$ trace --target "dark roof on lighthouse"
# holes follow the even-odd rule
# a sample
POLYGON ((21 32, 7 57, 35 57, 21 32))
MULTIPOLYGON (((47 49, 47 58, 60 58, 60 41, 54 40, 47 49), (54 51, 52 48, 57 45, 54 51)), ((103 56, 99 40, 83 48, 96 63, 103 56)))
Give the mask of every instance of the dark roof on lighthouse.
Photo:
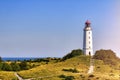
POLYGON ((84 30, 86 31, 87 30, 91 30, 91 26, 90 25, 91 23, 88 19, 85 23, 85 27, 84 30))
POLYGON ((88 19, 85 23, 86 25, 90 25, 91 23, 88 19))

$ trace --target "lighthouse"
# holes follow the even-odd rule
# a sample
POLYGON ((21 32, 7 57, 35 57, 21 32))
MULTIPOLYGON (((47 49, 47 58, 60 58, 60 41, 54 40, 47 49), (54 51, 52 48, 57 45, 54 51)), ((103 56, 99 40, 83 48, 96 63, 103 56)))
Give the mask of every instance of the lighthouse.
POLYGON ((83 39, 83 53, 88 56, 93 56, 93 49, 92 36, 92 32, 91 23, 88 19, 85 23, 85 26, 83 30, 84 30, 83 39))

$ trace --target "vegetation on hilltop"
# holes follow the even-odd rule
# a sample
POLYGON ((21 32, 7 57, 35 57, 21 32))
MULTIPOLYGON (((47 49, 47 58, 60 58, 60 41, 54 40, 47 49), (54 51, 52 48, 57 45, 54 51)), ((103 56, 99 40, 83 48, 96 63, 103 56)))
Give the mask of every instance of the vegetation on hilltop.
POLYGON ((15 71, 26 70, 31 68, 33 67, 29 64, 26 64, 28 63, 23 61, 21 62, 1 62, 0 65, 0 70, 5 71, 15 71))
MULTIPOLYGON (((42 80, 119 80, 120 76, 120 69, 116 69, 115 67, 111 67, 111 65, 116 66, 118 63, 119 65, 119 60, 120 60, 115 54, 112 50, 102 50, 96 51, 95 55, 93 56, 94 60, 94 73, 92 74, 87 74, 90 64, 90 56, 84 56, 81 49, 76 49, 78 50, 73 50, 62 58, 49 58, 51 57, 45 58, 40 58, 33 60, 25 60, 23 64, 22 62, 22 65, 20 61, 14 63, 12 62, 0 62, 1 63, 3 64, 4 63, 11 65, 14 69, 18 69, 18 72, 17 72, 21 77, 25 79, 42 80), (29 67, 35 64, 37 64, 37 66, 33 67, 29 67), (22 66, 23 69, 21 69, 22 66), (19 64, 19 68, 18 66, 19 64), (20 71, 19 70, 20 67, 20 71), (27 67, 27 71, 26 69, 27 67)), ((4 71, 0 71, 0 79, 7 80, 14 80, 17 78, 14 76, 14 72, 12 72, 9 74, 13 77, 12 79, 6 78, 7 73, 4 71)), ((1 68, 1 64, 0 66, 1 68)))
POLYGON ((93 57, 94 59, 103 60, 105 64, 113 65, 114 66, 120 63, 120 60, 112 50, 105 50, 101 49, 101 50, 96 51, 95 55, 93 57))
MULTIPOLYGON (((58 62, 59 63, 52 63, 44 65, 41 65, 35 68, 29 69, 31 70, 21 71, 20 70, 19 75, 26 79, 29 78, 34 78, 36 80, 119 80, 119 74, 120 76, 119 70, 117 70, 112 67, 111 67, 105 63, 104 62, 103 60, 97 59, 94 60, 94 73, 92 74, 87 74, 90 64, 90 56, 80 55, 76 55, 78 56, 67 58, 66 60, 58 62)), ((69 55, 71 54, 66 54, 69 55)))
POLYGON ((75 49, 77 50, 73 50, 62 58, 63 61, 68 59, 71 58, 78 56, 83 55, 83 53, 81 49, 75 49))
POLYGON ((2 61, 1 59, 0 66, 0 70, 5 71, 18 71, 32 69, 30 68, 36 67, 40 65, 43 65, 51 63, 56 63, 61 61, 61 58, 52 58, 48 57, 46 58, 37 58, 33 60, 29 59, 31 60, 17 61, 9 61, 11 60, 7 61, 2 61))

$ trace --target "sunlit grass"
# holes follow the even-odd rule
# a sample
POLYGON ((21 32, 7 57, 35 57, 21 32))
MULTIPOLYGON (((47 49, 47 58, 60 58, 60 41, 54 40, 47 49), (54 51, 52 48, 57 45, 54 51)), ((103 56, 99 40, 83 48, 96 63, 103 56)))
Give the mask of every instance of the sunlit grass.
MULTIPOLYGON (((74 80, 119 80, 120 74, 120 70, 115 69, 111 67, 108 65, 104 64, 104 62, 100 60, 95 60, 94 63, 94 73, 92 74, 87 74, 89 68, 90 58, 89 56, 79 56, 72 58, 65 61, 60 62, 56 63, 52 63, 44 64, 37 63, 38 66, 39 64, 41 65, 28 70, 19 71, 18 74, 24 78, 25 79, 35 78, 33 79, 36 80, 63 80, 65 79, 58 77, 61 75, 69 76, 73 76, 74 78, 74 80), (78 73, 74 73, 70 71, 64 71, 63 69, 76 69, 80 72, 78 73)), ((5 80, 17 80, 17 79, 14 74, 14 72, 0 71, 0 79, 5 80)), ((33 64, 35 63, 30 63, 33 64)))
POLYGON ((19 73, 22 77, 26 79, 27 78, 35 78, 35 80, 41 80, 39 79, 44 80, 62 80, 62 78, 59 78, 60 75, 73 76, 75 77, 75 80, 82 80, 82 79, 86 80, 90 79, 91 80, 107 80, 105 79, 114 80, 119 80, 119 71, 117 70, 112 69, 110 66, 104 64, 104 62, 100 60, 95 60, 94 65, 95 66, 94 69, 94 74, 93 72, 94 77, 89 77, 90 74, 87 74, 88 68, 89 70, 89 64, 90 66, 89 62, 90 62, 89 58, 90 60, 89 56, 77 56, 77 57, 69 59, 65 61, 56 63, 52 63, 39 66, 35 68, 28 70, 20 71, 19 73), (80 72, 79 73, 75 73, 63 71, 63 69, 76 69, 80 72), (83 76, 80 76, 81 75, 83 76))
POLYGON ((14 72, 2 71, 0 71, 0 79, 5 80, 17 80, 17 78, 14 74, 14 72))

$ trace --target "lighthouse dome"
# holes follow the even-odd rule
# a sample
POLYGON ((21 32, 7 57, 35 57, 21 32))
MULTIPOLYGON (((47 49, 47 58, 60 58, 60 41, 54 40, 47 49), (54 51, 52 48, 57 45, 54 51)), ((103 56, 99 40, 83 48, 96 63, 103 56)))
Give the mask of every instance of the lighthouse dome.
POLYGON ((84 30, 91 30, 92 29, 90 25, 91 23, 88 19, 85 23, 85 27, 84 30))

